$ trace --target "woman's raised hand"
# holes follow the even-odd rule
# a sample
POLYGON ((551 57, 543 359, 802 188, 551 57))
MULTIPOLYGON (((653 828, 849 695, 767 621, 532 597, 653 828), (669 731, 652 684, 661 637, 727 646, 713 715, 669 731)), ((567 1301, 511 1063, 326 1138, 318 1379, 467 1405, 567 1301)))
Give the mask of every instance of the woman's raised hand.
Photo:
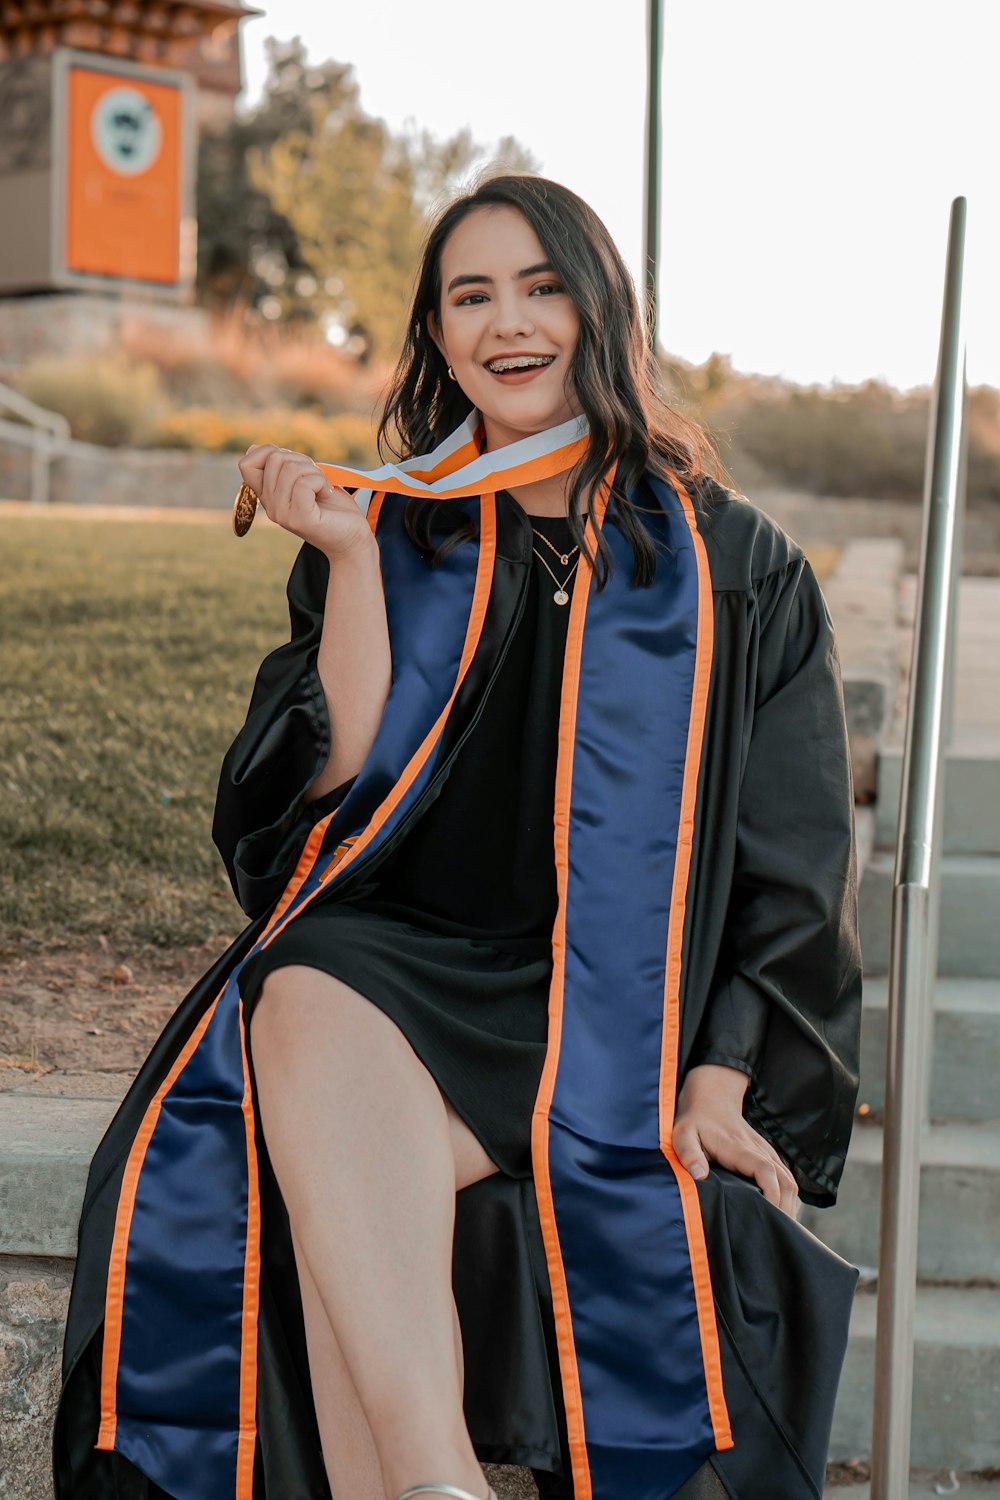
POLYGON ((367 520, 354 500, 346 491, 330 484, 313 460, 304 454, 264 443, 251 445, 237 464, 242 478, 256 493, 268 518, 315 546, 331 558, 349 553, 352 549, 372 545, 373 535, 367 520))
POLYGON ((673 1132, 673 1145, 679 1160, 694 1177, 705 1177, 711 1160, 731 1171, 754 1179, 767 1200, 796 1219, 799 1199, 795 1177, 777 1151, 742 1116, 742 1102, 750 1078, 739 1069, 706 1062, 688 1070, 678 1097, 673 1132))

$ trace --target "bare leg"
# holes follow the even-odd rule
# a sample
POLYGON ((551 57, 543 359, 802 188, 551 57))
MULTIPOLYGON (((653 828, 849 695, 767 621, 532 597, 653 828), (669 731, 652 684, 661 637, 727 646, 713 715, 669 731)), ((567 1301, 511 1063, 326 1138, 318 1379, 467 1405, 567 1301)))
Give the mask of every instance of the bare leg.
MULTIPOLYGON (((292 1233, 303 1308, 311 1382, 327 1474, 334 1500, 343 1494, 354 1500, 384 1500, 385 1493, 376 1443, 348 1367, 324 1309, 314 1280, 292 1233)), ((455 1350, 462 1384, 464 1365, 460 1324, 456 1308, 454 1312, 455 1350)))
POLYGON ((293 1234, 293 1243, 303 1306, 311 1383, 322 1444, 325 1467, 334 1500, 343 1495, 362 1500, 384 1500, 385 1492, 376 1445, 352 1378, 322 1305, 318 1291, 293 1234))
POLYGON ((295 1230, 297 1249, 309 1271, 369 1425, 386 1494, 391 1498, 409 1485, 440 1479, 485 1495, 486 1482, 465 1426, 451 1278, 456 1178, 449 1114, 435 1081, 390 1018, 364 997, 324 973, 306 966, 287 966, 269 975, 252 1023, 254 1063, 262 1121, 271 1160, 295 1230))

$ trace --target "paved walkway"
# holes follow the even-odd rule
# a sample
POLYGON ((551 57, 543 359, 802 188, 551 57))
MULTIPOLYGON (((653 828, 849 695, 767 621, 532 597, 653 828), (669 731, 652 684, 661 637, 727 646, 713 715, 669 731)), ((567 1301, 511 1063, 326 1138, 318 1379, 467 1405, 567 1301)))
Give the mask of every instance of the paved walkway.
POLYGON ((0 519, 15 518, 66 520, 135 520, 160 522, 190 522, 218 526, 226 524, 228 514, 220 508, 167 507, 146 505, 74 504, 59 502, 36 504, 29 501, 0 499, 0 519))

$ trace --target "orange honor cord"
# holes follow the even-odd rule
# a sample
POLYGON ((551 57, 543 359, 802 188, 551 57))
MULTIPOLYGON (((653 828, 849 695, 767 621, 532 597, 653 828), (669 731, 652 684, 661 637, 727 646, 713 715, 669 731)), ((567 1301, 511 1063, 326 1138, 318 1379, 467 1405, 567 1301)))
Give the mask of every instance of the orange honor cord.
POLYGON ((714 640, 714 611, 712 582, 706 553, 688 493, 679 478, 671 476, 691 535, 697 568, 698 582, 697 633, 692 693, 668 931, 660 1078, 660 1146, 676 1177, 681 1200, 690 1257, 710 1413, 716 1445, 719 1450, 734 1446, 725 1394, 709 1264, 697 1185, 675 1152, 672 1142, 679 1046, 679 1019, 681 960, 687 889, 693 846, 697 785, 708 702, 714 640))

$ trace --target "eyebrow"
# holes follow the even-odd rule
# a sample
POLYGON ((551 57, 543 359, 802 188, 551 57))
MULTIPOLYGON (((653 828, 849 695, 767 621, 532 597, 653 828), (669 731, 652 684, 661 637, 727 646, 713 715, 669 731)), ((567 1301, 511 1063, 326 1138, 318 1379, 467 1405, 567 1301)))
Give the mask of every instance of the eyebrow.
MULTIPOLYGON (((486 275, 476 274, 463 274, 452 279, 447 288, 448 293, 460 286, 472 284, 493 284, 493 278, 486 275)), ((541 272, 554 272, 555 268, 550 263, 546 261, 526 268, 516 273, 515 279, 520 280, 541 272)))

